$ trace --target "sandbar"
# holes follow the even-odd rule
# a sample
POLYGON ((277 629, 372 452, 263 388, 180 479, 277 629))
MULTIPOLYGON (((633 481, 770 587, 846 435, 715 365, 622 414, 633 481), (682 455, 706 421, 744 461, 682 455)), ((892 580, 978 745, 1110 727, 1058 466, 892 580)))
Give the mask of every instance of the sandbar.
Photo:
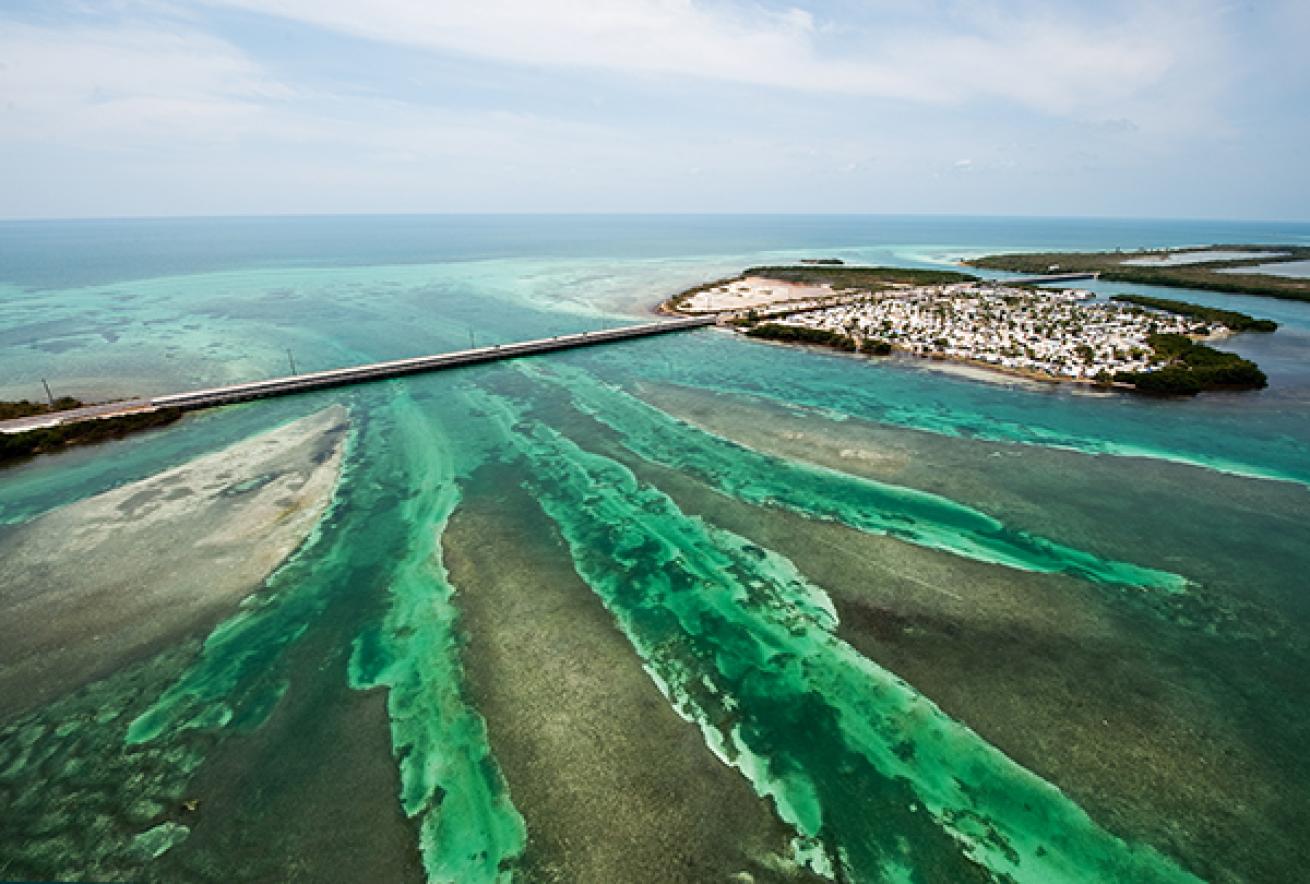
POLYGON ((336 405, 190 462, 46 514, 0 536, 0 717, 7 718, 47 701, 172 642, 208 629, 229 613, 305 540, 330 502, 340 470, 347 427, 345 408, 336 405))

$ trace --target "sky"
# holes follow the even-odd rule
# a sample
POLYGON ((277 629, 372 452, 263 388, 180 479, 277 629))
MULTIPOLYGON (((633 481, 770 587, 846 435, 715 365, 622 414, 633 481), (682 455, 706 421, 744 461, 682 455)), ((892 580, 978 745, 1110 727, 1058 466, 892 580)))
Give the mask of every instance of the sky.
POLYGON ((970 0, 775 2, 766 0, 130 0, 0 0, 0 218, 252 214, 491 212, 797 212, 1310 219, 1310 0, 970 0))

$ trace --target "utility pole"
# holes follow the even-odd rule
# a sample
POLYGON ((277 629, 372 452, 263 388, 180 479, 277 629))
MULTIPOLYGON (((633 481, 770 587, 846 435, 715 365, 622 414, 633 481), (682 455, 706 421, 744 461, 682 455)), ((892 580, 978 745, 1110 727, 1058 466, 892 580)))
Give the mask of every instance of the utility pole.
POLYGON ((290 348, 286 348, 289 361, 291 374, 294 375, 298 374, 293 354, 290 348))
POLYGON ((46 379, 42 378, 41 380, 49 401, 52 410, 55 406, 55 400, 46 379))

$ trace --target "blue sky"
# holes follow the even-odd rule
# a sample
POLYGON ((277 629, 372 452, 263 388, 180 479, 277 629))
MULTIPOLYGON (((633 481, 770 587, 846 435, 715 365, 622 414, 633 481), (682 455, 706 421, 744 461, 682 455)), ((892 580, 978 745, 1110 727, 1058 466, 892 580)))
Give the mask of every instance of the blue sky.
POLYGON ((9 2, 0 11, 0 217, 32 217, 361 212, 883 212, 1305 219, 1310 216, 1310 176, 1304 163, 1310 131, 1310 2, 1187 0, 976 0, 773 2, 722 0, 274 0, 9 2))

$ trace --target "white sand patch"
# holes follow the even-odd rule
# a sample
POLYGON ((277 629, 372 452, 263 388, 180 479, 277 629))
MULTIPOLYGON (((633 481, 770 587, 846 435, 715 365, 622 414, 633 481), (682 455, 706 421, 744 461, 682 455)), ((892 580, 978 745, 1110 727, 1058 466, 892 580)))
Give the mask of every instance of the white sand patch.
POLYGON ((0 546, 0 718, 16 714, 103 675, 130 660, 191 635, 201 635, 229 613, 305 540, 329 504, 339 475, 345 439, 346 411, 334 406, 215 453, 52 512, 3 535, 0 546))
POLYGON ((696 293, 682 303, 679 311, 689 313, 709 313, 751 309, 834 296, 834 292, 829 284, 813 285, 799 284, 758 277, 749 277, 696 293))
POLYGON ((1014 387, 1018 386, 1036 390, 1049 390, 1052 382, 1023 377, 1016 374, 1003 372, 994 367, 982 367, 955 361, 928 359, 918 359, 911 363, 905 362, 915 368, 997 385, 1014 387))

